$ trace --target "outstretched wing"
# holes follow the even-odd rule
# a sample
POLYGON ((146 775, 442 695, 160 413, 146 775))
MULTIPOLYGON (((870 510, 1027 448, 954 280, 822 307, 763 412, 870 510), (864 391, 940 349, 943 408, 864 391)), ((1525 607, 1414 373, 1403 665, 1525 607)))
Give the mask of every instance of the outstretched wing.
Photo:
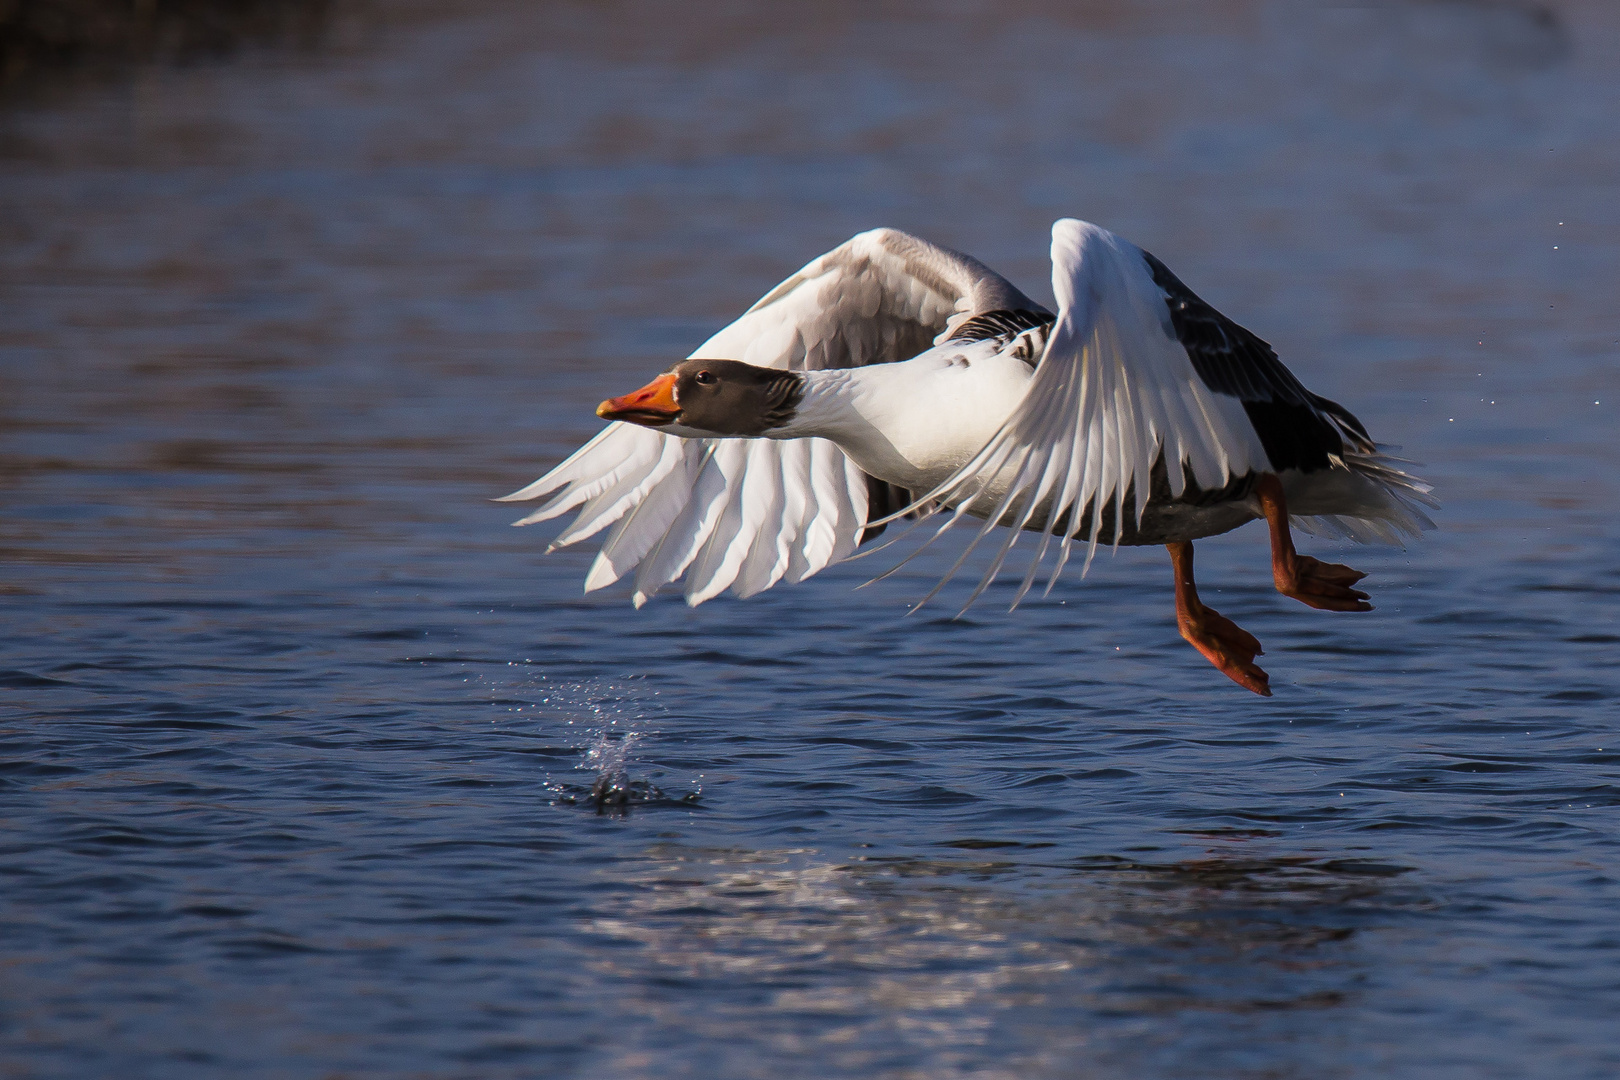
MULTIPOLYGON (((1038 547, 1013 603, 1025 596, 1054 538, 1060 549, 1047 589, 1068 559, 1076 536, 1089 537, 1088 565, 1106 521, 1113 521, 1115 544, 1121 537, 1130 494, 1139 524, 1155 463, 1162 453, 1173 496, 1183 494, 1187 471, 1201 489, 1220 489, 1232 478, 1272 467, 1240 398, 1212 388, 1200 374, 1173 326, 1165 292, 1156 281, 1144 251, 1090 223, 1064 218, 1053 226, 1053 283, 1061 309, 1025 398, 996 435, 972 460, 927 497, 955 508, 939 533, 968 513, 988 519, 975 545, 998 523, 1012 526, 968 605, 991 583, 1023 529, 1033 524, 1038 547)), ((1229 381, 1256 377, 1240 360, 1228 364, 1229 381)), ((1287 390, 1293 377, 1273 359, 1275 383, 1287 390)))
MULTIPOLYGON (((854 552, 869 521, 903 500, 879 488, 833 444, 824 440, 684 439, 616 422, 545 476, 501 501, 529 500, 550 494, 552 500, 515 524, 532 524, 578 510, 576 518, 552 543, 553 550, 613 527, 587 577, 586 592, 613 584, 633 572, 635 605, 685 574, 685 599, 694 606, 729 588, 745 597, 783 580, 799 581, 854 552), (876 515, 869 515, 869 488, 881 495, 876 515)), ((978 261, 892 229, 865 232, 808 264, 693 352, 691 358, 734 359, 764 367, 811 369, 850 367, 905 360, 956 335, 995 336, 998 313, 1047 316, 1043 309, 978 261)))

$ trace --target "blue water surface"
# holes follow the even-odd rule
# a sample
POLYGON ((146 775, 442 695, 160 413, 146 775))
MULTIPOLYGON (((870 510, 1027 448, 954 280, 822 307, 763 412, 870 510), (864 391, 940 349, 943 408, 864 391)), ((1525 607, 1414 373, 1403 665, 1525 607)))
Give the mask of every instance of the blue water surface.
POLYGON ((1352 10, 1288 4, 822 6, 813 11, 627 3, 526 5, 492 2, 436 8, 386 3, 337 17, 315 48, 135 74, 12 103, 0 124, 0 1063, 14 1077, 1609 1077, 1620 1073, 1620 540, 1615 435, 1620 146, 1613 13, 1600 4, 1391 3, 1352 10), (1263 640, 1275 698, 1232 686, 1176 636, 1165 553, 1127 548, 1006 615, 1015 579, 955 620, 967 583, 906 617, 948 562, 926 558, 864 591, 888 553, 744 601, 580 595, 591 543, 543 556, 552 526, 509 530, 514 508, 486 501, 529 482, 598 428, 591 408, 681 356, 797 266, 858 230, 886 223, 971 251, 1044 298, 1047 227, 1063 214, 1099 221, 1153 250, 1202 295, 1271 341, 1299 376, 1419 461, 1445 501, 1440 530, 1405 551, 1305 542, 1308 551, 1367 570, 1374 614, 1312 612, 1273 592, 1261 528, 1199 543, 1203 596, 1263 640))

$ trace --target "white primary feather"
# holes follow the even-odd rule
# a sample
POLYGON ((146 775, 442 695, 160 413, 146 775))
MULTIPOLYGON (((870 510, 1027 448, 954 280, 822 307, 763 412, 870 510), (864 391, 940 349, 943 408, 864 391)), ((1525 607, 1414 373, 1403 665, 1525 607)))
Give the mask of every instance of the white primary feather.
MULTIPOLYGON (((792 441, 684 439, 616 422, 543 477, 501 501, 521 501, 555 493, 549 502, 514 524, 528 525, 578 510, 577 519, 551 544, 554 550, 614 526, 586 578, 586 592, 606 587, 633 573, 636 606, 685 573, 687 602, 696 605, 727 589, 748 596, 781 581, 799 581, 854 552, 867 516, 866 477, 835 444, 818 439, 792 441)), ((690 357, 733 359, 765 367, 804 369, 854 367, 908 359, 977 314, 1006 309, 1040 310, 1038 305, 977 261, 888 228, 863 233, 805 266, 693 352, 690 357)))

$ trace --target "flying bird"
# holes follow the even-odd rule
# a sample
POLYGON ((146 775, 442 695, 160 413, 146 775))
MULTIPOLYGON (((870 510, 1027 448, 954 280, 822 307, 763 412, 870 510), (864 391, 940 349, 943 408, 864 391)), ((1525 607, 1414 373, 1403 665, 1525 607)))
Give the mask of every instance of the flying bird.
POLYGON ((1422 508, 1437 506, 1428 484, 1402 470, 1347 409, 1307 390, 1264 341, 1206 304, 1157 258, 1097 225, 1063 218, 1051 230, 1055 316, 975 259, 889 228, 864 232, 805 266, 692 353, 637 391, 602 402, 596 413, 613 423, 555 469, 502 501, 553 496, 519 526, 578 511, 551 549, 610 530, 585 582, 587 593, 632 576, 635 606, 682 576, 692 606, 729 589, 745 598, 782 581, 797 582, 848 556, 897 518, 941 518, 935 537, 967 515, 984 522, 946 581, 998 526, 1005 532, 968 605, 994 580, 1020 535, 1029 534, 1034 551, 1011 604, 1018 606, 1051 554, 1047 591, 1079 545, 1088 567, 1099 545, 1165 545, 1171 557, 1179 633, 1218 669, 1257 695, 1271 694, 1257 639, 1199 600, 1193 573, 1193 541, 1265 519, 1277 591, 1323 611, 1371 611, 1359 571, 1297 553, 1290 530, 1394 544, 1435 526, 1422 508))

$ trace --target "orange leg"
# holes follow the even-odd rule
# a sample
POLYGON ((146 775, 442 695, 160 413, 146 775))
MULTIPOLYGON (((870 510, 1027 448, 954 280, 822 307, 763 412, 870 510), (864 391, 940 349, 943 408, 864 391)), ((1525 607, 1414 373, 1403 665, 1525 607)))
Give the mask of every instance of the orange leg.
POLYGON ((1178 628, 1182 636, 1223 673, 1243 687, 1263 696, 1271 696, 1268 675, 1254 663, 1254 656, 1264 654, 1260 644, 1253 636, 1213 609, 1202 605, 1198 598, 1193 573, 1193 547, 1191 541, 1167 544, 1175 572, 1175 596, 1178 628))
POLYGON ((1270 530, 1274 583, 1279 592, 1318 609, 1336 611, 1373 611, 1367 593, 1350 588, 1367 575, 1344 565, 1324 563, 1311 557, 1299 555, 1293 546, 1282 485, 1276 476, 1268 473, 1260 478, 1256 490, 1270 530))

